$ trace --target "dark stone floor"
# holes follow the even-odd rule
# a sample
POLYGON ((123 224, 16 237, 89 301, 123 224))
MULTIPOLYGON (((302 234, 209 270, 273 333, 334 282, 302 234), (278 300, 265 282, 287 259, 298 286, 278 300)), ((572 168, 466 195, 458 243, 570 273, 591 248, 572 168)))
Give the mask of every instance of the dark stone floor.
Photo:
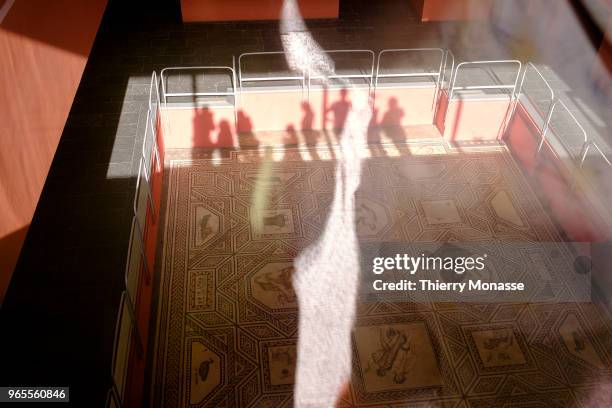
MULTIPOLYGON (((113 335, 118 304, 123 287, 123 277, 131 217, 131 206, 146 116, 150 74, 167 66, 231 64, 232 56, 245 52, 281 50, 277 22, 184 24, 177 23, 177 0, 124 2, 111 0, 85 70, 13 278, 0 313, 0 362, 3 385, 70 385, 74 405, 91 407, 102 406, 109 386, 113 335)), ((500 47, 496 36, 481 35, 489 29, 482 23, 420 23, 409 1, 342 0, 339 20, 308 22, 309 29, 324 49, 368 48, 376 51, 384 48, 451 47, 459 59, 485 57, 489 59, 507 57, 507 49, 500 47)))

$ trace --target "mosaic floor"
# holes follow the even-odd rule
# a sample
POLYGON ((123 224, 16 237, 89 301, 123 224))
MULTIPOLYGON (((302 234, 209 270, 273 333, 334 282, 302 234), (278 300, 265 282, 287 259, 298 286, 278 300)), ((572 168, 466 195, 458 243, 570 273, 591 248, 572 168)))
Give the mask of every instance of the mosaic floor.
MULTIPOLYGON (((296 356, 298 302, 291 287, 292 259, 321 234, 332 198, 334 183, 334 151, 322 150, 315 154, 296 147, 261 155, 256 151, 233 152, 219 159, 173 160, 170 169, 152 400, 155 407, 227 406, 232 407, 291 407, 296 356)), ((603 312, 590 303, 450 303, 366 302, 359 302, 353 340, 353 378, 336 405, 343 407, 434 407, 574 407, 607 407, 612 399, 612 332, 603 312)), ((360 241, 428 242, 501 240, 550 242, 562 239, 507 152, 503 148, 449 152, 441 144, 395 145, 393 157, 381 146, 372 150, 365 164, 356 201, 356 228, 360 241)))

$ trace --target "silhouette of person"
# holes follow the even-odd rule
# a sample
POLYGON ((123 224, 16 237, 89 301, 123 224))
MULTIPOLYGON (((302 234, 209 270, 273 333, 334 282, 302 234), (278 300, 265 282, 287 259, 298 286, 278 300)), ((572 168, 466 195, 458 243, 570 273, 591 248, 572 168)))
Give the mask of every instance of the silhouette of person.
POLYGON ((301 122, 301 130, 312 130, 313 126, 314 117, 314 113, 309 103, 307 102, 302 102, 301 106, 302 110, 304 113, 304 115, 301 122))
POLYGON ((380 134, 380 130, 378 122, 378 117, 379 109, 374 108, 372 112, 372 116, 368 128, 368 140, 370 143, 379 144, 381 141, 380 134))
POLYGON ((298 142, 297 133, 295 128, 294 125, 290 124, 286 127, 286 131, 287 135, 284 137, 283 142, 285 146, 294 146, 298 144, 298 142))
POLYGON ((381 124, 386 134, 392 139, 395 144, 405 141, 406 137, 405 133, 402 127, 402 119, 404 115, 404 111, 400 108, 396 97, 391 97, 388 102, 388 109, 382 117, 381 124))
POLYGON ((219 122, 219 128, 216 146, 222 148, 229 148, 236 147, 233 140, 232 133, 230 125, 228 121, 224 119, 219 122))
POLYGON ((245 146, 253 147, 254 148, 258 148, 259 142, 253 131, 253 126, 251 118, 242 110, 238 110, 237 115, 237 129, 239 144, 245 146))
POLYGON ((314 113, 311 106, 308 102, 302 102, 301 107, 304 113, 303 117, 301 121, 301 126, 302 134, 304 137, 306 145, 310 146, 312 145, 316 145, 320 136, 320 132, 313 129, 314 117, 314 113))
POLYGON ((340 99, 332 104, 329 108, 327 112, 331 112, 333 115, 333 128, 334 132, 338 135, 340 134, 348 115, 348 113, 351 107, 351 104, 347 97, 348 97, 348 93, 346 89, 340 89, 340 99))
POLYGON ((402 119, 404 115, 404 111, 400 108, 397 100, 394 96, 388 100, 388 109, 385 113, 382 119, 381 124, 386 127, 396 126, 400 126, 402 119))
POLYGON ((194 112, 192 123, 192 147, 210 147, 212 144, 211 137, 211 133, 215 128, 215 126, 212 112, 206 107, 202 108, 197 108, 194 112))
POLYGON ((237 124, 238 132, 251 133, 252 133, 253 129, 253 127, 251 119, 243 110, 239 110, 237 113, 237 124))

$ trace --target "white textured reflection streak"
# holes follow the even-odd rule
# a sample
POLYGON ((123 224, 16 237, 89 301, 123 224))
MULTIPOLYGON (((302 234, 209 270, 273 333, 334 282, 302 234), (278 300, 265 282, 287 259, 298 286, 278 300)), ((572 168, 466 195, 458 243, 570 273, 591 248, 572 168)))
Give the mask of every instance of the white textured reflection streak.
POLYGON ((355 209, 354 194, 360 183, 361 153, 367 129, 369 110, 353 108, 348 116, 340 143, 340 154, 337 158, 334 196, 324 232, 315 243, 303 251, 295 260, 294 288, 298 297, 299 315, 298 346, 295 391, 295 407, 332 407, 342 386, 348 379, 351 369, 351 347, 350 336, 354 321, 356 297, 359 282, 359 249, 354 225, 355 209))
POLYGON ((334 73, 334 63, 325 53, 309 32, 301 15, 295 0, 284 0, 281 14, 280 25, 280 29, 281 41, 287 57, 287 62, 290 68, 298 72, 307 72, 314 76, 321 76, 326 77, 334 73))
MULTIPOLYGON (((298 297, 299 313, 298 346, 294 401, 296 407, 332 407, 343 385, 348 381, 351 369, 351 343, 350 338, 355 316, 356 297, 359 281, 359 249, 354 225, 355 209, 354 194, 360 183, 361 159, 371 113, 367 94, 355 91, 353 101, 342 131, 335 172, 335 189, 330 211, 324 231, 317 241, 302 252, 295 260, 294 288, 298 297)), ((333 63, 308 32, 296 6, 295 0, 285 0, 280 24, 282 41, 290 68, 326 78, 334 73, 333 63)))

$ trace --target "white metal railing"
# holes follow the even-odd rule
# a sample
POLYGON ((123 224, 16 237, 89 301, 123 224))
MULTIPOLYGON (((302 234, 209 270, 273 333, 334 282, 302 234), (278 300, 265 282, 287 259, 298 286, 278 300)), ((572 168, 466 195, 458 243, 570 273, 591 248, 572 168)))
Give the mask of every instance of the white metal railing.
POLYGON ((612 163, 596 142, 590 140, 587 132, 572 112, 562 100, 557 97, 553 89, 546 79, 535 65, 531 62, 526 65, 517 93, 517 98, 523 95, 527 98, 530 103, 542 117, 542 126, 537 128, 539 138, 540 138, 536 152, 536 158, 540 155, 544 145, 547 145, 549 152, 560 162, 570 166, 567 170, 571 176, 570 180, 571 190, 576 187, 578 178, 583 171, 585 161, 591 151, 595 151, 595 156, 600 158, 608 169, 612 170, 612 163), (559 132, 554 139, 560 148, 563 149, 569 158, 569 163, 563 159, 551 141, 551 124, 554 112, 558 110, 557 106, 563 110, 563 114, 574 124, 579 131, 580 139, 580 147, 577 152, 564 139, 563 135, 559 132), (533 72, 537 75, 539 82, 543 83, 548 95, 546 108, 542 110, 539 108, 538 104, 528 92, 525 92, 525 79, 529 72, 533 72))
MULTIPOLYGON (((441 88, 443 79, 446 60, 448 54, 442 48, 408 48, 404 49, 386 49, 379 52, 377 60, 374 84, 374 94, 378 86, 378 82, 380 78, 430 78, 434 79, 435 87, 434 95, 432 103, 432 108, 435 113, 438 104, 439 92, 441 88), (381 74, 381 65, 382 57, 386 54, 391 54, 394 53, 396 54, 401 53, 429 53, 440 54, 440 58, 437 71, 413 72, 405 72, 385 74, 381 74)), ((453 65, 454 63, 454 56, 453 58, 453 65)))
POLYGON ((470 90, 510 90, 510 100, 512 101, 515 95, 522 66, 521 62, 517 60, 491 60, 489 61, 468 61, 459 63, 456 67, 452 76, 449 94, 449 101, 452 101, 454 96, 457 91, 470 90), (516 69, 513 83, 498 83, 491 85, 485 85, 479 84, 475 85, 457 86, 456 83, 458 75, 462 68, 478 66, 491 70, 493 66, 502 65, 506 65, 511 64, 516 65, 516 69))
MULTIPOLYGON (((509 112, 502 122, 507 124, 511 118, 507 117, 513 114, 513 104, 515 101, 515 96, 522 67, 522 63, 517 60, 490 60, 488 61, 468 61, 459 63, 451 74, 451 78, 448 92, 447 109, 445 110, 443 123, 446 123, 447 116, 450 109, 450 105, 457 91, 482 90, 495 90, 502 91, 506 90, 510 92, 509 100, 510 106, 509 112), (510 83, 501 82, 497 76, 492 76, 496 83, 492 85, 485 85, 481 84, 471 85, 457 86, 456 83, 458 75, 462 68, 467 67, 480 67, 488 70, 492 72, 493 67, 501 65, 510 65, 516 65, 516 70, 514 73, 514 81, 510 83)), ((502 134, 506 131, 504 130, 502 134)), ((454 64, 454 56, 453 61, 454 64)))
POLYGON ((584 167, 585 160, 588 156, 588 154, 591 148, 595 150, 596 152, 596 156, 601 158, 604 162, 610 168, 612 168, 612 163, 610 160, 598 145, 598 144, 594 142, 590 142, 585 146, 583 155, 582 155, 579 167, 582 168, 584 167))
POLYGON ((338 55, 347 54, 358 54, 367 55, 369 60, 369 72, 365 72, 361 69, 359 69, 360 73, 356 74, 333 74, 326 77, 322 75, 311 75, 308 71, 307 75, 308 91, 310 91, 311 86, 311 82, 314 78, 316 80, 327 79, 364 79, 368 84, 371 90, 374 86, 375 66, 375 59, 376 57, 374 52, 370 50, 358 49, 350 49, 348 50, 325 50, 326 54, 338 55))
POLYGON ((132 337, 137 330, 137 326, 136 321, 128 309, 126 293, 124 290, 121 297, 116 323, 111 364, 111 386, 106 404, 114 404, 110 406, 122 407, 125 403, 125 392, 128 380, 128 367, 132 349, 132 337))
POLYGON ((116 323, 111 370, 112 385, 108 396, 107 403, 119 407, 124 406, 128 364, 131 356, 131 347, 134 343, 139 357, 143 357, 145 337, 139 328, 137 317, 137 304, 141 279, 143 274, 147 285, 151 283, 151 271, 146 254, 146 236, 149 217, 152 222, 158 216, 153 199, 152 178, 155 171, 160 170, 162 165, 158 145, 158 136, 157 127, 161 120, 162 109, 159 88, 159 80, 157 74, 152 72, 145 132, 141 151, 132 210, 133 214, 124 277, 125 288, 122 294, 116 323))
POLYGON ((304 72, 298 73, 288 68, 288 75, 266 76, 243 76, 243 59, 251 59, 254 57, 262 57, 277 56, 281 55, 286 56, 286 53, 282 51, 272 51, 270 52, 253 52, 240 54, 238 60, 238 83, 240 92, 243 92, 243 87, 245 83, 268 82, 301 81, 302 86, 302 90, 304 90, 306 86, 306 73, 304 72))
MULTIPOLYGON (((125 289, 122 295, 116 324, 112 366, 112 386, 109 392, 108 403, 121 407, 124 403, 124 394, 127 377, 127 363, 130 357, 132 340, 138 353, 143 353, 145 338, 137 325, 136 310, 140 280, 143 275, 148 285, 152 279, 152 272, 146 256, 146 234, 148 214, 154 221, 159 215, 153 200, 152 175, 162 167, 158 144, 157 125, 167 126, 162 117, 170 99, 180 97, 232 96, 235 115, 238 99, 245 83, 297 80, 309 91, 311 86, 311 79, 324 79, 320 76, 311 76, 305 72, 298 75, 293 72, 286 76, 243 76, 243 59, 255 56, 284 55, 284 52, 243 53, 238 57, 237 77, 235 67, 210 66, 200 67, 175 67, 162 69, 159 78, 156 73, 152 72, 146 125, 133 204, 133 216, 124 279, 125 289), (166 81, 168 72, 181 70, 226 70, 232 75, 232 92, 168 92, 166 81)), ((457 91, 490 89, 508 91, 510 103, 515 102, 522 93, 526 75, 530 72, 536 72, 550 92, 551 101, 539 133, 540 139, 537 151, 538 155, 544 144, 548 144, 551 151, 557 154, 548 142, 552 115, 555 109, 562 109, 579 128, 583 137, 581 151, 571 159, 578 170, 582 169, 587 155, 592 151, 603 158, 608 167, 612 168, 612 164, 597 144, 589 140, 587 133, 563 101, 559 100, 546 80, 532 63, 528 63, 522 72, 522 62, 515 60, 474 61, 455 64, 455 57, 451 51, 438 48, 394 49, 382 50, 376 59, 374 52, 369 50, 332 50, 327 53, 365 53, 372 59, 369 71, 356 74, 335 74, 327 78, 348 79, 361 78, 368 82, 370 89, 376 91, 379 78, 404 77, 430 77, 435 79, 436 93, 434 108, 438 110, 439 100, 438 93, 448 82, 448 99, 449 105, 457 91), (381 65, 385 54, 395 52, 431 52, 440 53, 440 62, 437 70, 417 73, 403 72, 392 74, 381 74, 381 65), (462 86, 456 84, 458 73, 466 66, 482 66, 489 68, 501 64, 516 64, 516 71, 511 71, 514 79, 512 83, 499 82, 493 85, 478 84, 462 86), (445 75, 450 65, 450 76, 445 75)), ((560 139, 560 144, 571 154, 569 147, 560 139)), ((514 105, 510 114, 514 113, 514 105)))
POLYGON ((243 60, 247 58, 286 55, 285 51, 243 53, 238 57, 238 75, 239 91, 243 93, 245 84, 250 83, 255 83, 296 81, 300 81, 302 88, 302 92, 306 91, 306 93, 309 97, 312 84, 312 80, 329 79, 342 79, 346 80, 359 79, 363 79, 367 82, 370 89, 374 87, 375 69, 375 60, 376 56, 374 52, 370 50, 356 49, 348 50, 325 50, 326 54, 336 55, 357 54, 367 55, 369 63, 367 73, 360 69, 360 73, 333 74, 326 77, 319 75, 313 75, 309 72, 304 71, 298 72, 288 69, 288 74, 284 75, 268 76, 270 75, 258 76, 251 75, 243 76, 246 67, 243 64, 243 60))
POLYGON ((439 86, 442 75, 445 57, 445 51, 440 48, 406 48, 404 49, 386 49, 379 52, 377 60, 374 86, 377 87, 379 78, 392 78, 423 77, 428 77, 435 78, 436 86, 439 86), (440 60, 436 71, 414 72, 401 72, 397 73, 381 74, 381 67, 384 54, 398 54, 400 53, 431 53, 440 54, 440 60))
POLYGON ((163 101, 167 106, 168 98, 185 97, 200 97, 215 96, 232 96, 234 100, 234 106, 237 95, 236 82, 236 76, 234 68, 225 66, 198 66, 196 67, 170 67, 162 69, 160 73, 163 97, 163 101), (168 86, 167 82, 168 78, 168 72, 172 71, 229 71, 232 79, 232 88, 231 92, 200 92, 196 91, 190 92, 168 92, 168 86))
MULTIPOLYGON (((246 69, 245 61, 255 57, 262 57, 285 56, 285 51, 272 51, 268 52, 252 52, 240 54, 238 58, 237 68, 222 66, 204 66, 164 68, 161 73, 162 100, 166 108, 170 99, 177 97, 216 96, 233 96, 235 110, 241 93, 245 91, 246 85, 250 83, 276 83, 286 81, 299 81, 303 89, 309 93, 313 80, 325 79, 322 75, 312 75, 307 72, 296 72, 287 67, 287 75, 265 75, 245 74, 246 69), (182 70, 228 70, 232 77, 232 92, 168 92, 167 83, 168 72, 182 70)), ((379 78, 398 77, 424 77, 428 76, 435 77, 438 89, 440 89, 446 79, 445 72, 450 61, 451 78, 455 63, 455 58, 451 51, 438 48, 415 48, 413 49, 391 49, 383 50, 377 55, 371 50, 360 49, 338 50, 325 50, 327 54, 335 55, 360 54, 367 55, 368 65, 366 70, 360 69, 360 73, 333 74, 325 77, 329 79, 363 79, 372 90, 377 87, 379 78), (394 52, 432 52, 440 53, 440 60, 437 70, 430 73, 415 73, 381 74, 382 54, 394 52)))
MULTIPOLYGON (((236 72, 234 67, 220 66, 198 66, 196 67, 170 67, 162 69, 160 73, 163 100, 164 104, 164 108, 167 108, 168 98, 189 97, 195 98, 200 97, 232 97, 232 107, 234 111, 234 119, 237 124, 237 108, 238 92, 237 87, 236 72), (168 92, 168 84, 167 86, 168 72, 173 72, 189 71, 206 71, 210 72, 219 71, 228 71, 231 79, 231 91, 219 92, 200 92, 196 91, 188 92, 168 92)), ((195 90, 195 78, 192 77, 193 85, 195 90)))
MULTIPOLYGON (((588 139, 588 135, 584 128, 562 100, 557 98, 553 89, 540 71, 532 62, 526 64, 517 92, 517 98, 525 96, 530 104, 541 117, 542 121, 541 128, 536 124, 540 139, 535 155, 539 155, 544 145, 547 143, 551 152, 557 159, 561 159, 556 151, 548 142, 552 118, 557 106, 561 106, 566 114, 581 132, 582 140, 580 151, 577 155, 573 154, 570 146, 558 135, 556 139, 572 160, 572 162, 577 168, 581 168, 590 143, 588 139), (547 107, 542 111, 538 105, 538 101, 534 99, 530 92, 525 91, 525 81, 530 72, 534 72, 539 81, 544 85, 548 95, 547 102, 547 107)), ((600 151, 598 147, 594 146, 600 151)))
POLYGON ((536 153, 540 153, 542 147, 547 140, 550 128, 550 124, 553 113, 557 106, 561 106, 572 121, 578 128, 582 136, 582 145, 580 151, 577 155, 572 154, 572 149, 558 134, 557 140, 566 151, 571 158, 573 163, 578 167, 580 167, 580 163, 584 160, 584 153, 586 150, 588 142, 588 136, 586 131, 576 118, 574 114, 572 113, 564 102, 559 99, 553 101, 546 119, 541 135, 541 139, 536 153))
POLYGON ((444 59, 441 84, 442 89, 451 87, 450 86, 450 81, 452 78, 455 66, 455 57, 450 49, 445 49, 444 59), (449 62, 450 60, 450 73, 447 79, 446 73, 449 62), (446 87, 445 86, 446 83, 446 87))
POLYGON ((526 64, 517 92, 517 98, 524 94, 525 96, 533 107, 539 110, 538 102, 534 100, 530 93, 524 91, 525 81, 530 72, 534 72, 539 81, 545 85, 547 91, 550 95, 547 108, 543 111, 538 111, 544 119, 542 126, 540 130, 541 134, 546 132, 546 127, 551 117, 555 99, 555 95, 554 91, 540 71, 533 63, 530 62, 526 64))

